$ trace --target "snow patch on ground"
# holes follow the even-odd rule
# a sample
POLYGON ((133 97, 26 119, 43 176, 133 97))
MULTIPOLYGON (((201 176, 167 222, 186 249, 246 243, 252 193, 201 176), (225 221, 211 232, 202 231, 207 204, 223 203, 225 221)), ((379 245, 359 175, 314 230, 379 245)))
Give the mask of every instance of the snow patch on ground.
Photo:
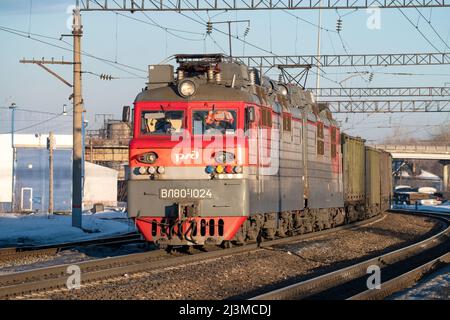
POLYGON ((125 234, 136 231, 134 222, 128 218, 126 212, 114 211, 106 211, 97 214, 87 213, 83 214, 83 227, 84 231, 77 228, 72 227, 71 223, 72 217, 65 215, 31 214, 26 215, 22 214, 0 214, 0 247, 10 246, 33 245, 42 245, 81 241, 107 237, 115 235, 125 234))
MULTIPOLYGON (((417 206, 417 210, 422 211, 439 212, 446 213, 450 213, 450 202, 446 202, 440 205, 419 205, 417 206)), ((397 204, 393 206, 393 209, 402 209, 415 210, 415 205, 414 205, 397 204)))
POLYGON ((450 300, 450 265, 444 268, 424 279, 416 285, 410 289, 392 296, 391 299, 400 300, 450 300))

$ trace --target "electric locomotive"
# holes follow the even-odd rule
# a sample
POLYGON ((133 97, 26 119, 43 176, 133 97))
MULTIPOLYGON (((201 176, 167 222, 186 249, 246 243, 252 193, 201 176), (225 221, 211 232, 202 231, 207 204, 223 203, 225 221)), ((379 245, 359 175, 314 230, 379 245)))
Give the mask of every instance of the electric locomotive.
POLYGON ((313 95, 299 86, 272 80, 262 75, 259 70, 250 68, 219 54, 205 55, 177 55, 178 70, 170 65, 150 65, 148 86, 135 99, 133 113, 133 138, 130 143, 128 194, 128 213, 146 239, 162 246, 244 243, 248 240, 270 239, 319 230, 364 218, 366 205, 365 190, 358 191, 365 194, 348 201, 343 182, 343 160, 340 129, 326 106, 315 102, 313 95))

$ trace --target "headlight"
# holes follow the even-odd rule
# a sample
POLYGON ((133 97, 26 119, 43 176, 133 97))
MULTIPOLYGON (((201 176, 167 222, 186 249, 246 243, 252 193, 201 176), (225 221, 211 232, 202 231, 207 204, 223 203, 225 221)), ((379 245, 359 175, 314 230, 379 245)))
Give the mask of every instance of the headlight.
POLYGON ((147 173, 147 168, 144 167, 140 167, 139 170, 139 174, 143 175, 147 173))
POLYGON ((165 172, 165 168, 162 166, 161 166, 157 168, 157 172, 160 174, 164 174, 165 172))
POLYGON ((218 152, 214 155, 215 162, 223 164, 233 162, 235 159, 235 157, 233 153, 222 151, 218 152))
POLYGON ((192 96, 196 93, 196 86, 195 82, 189 79, 187 79, 182 81, 181 81, 178 86, 178 91, 181 96, 185 98, 192 96))
POLYGON ((146 153, 139 156, 139 161, 144 163, 151 164, 155 163, 158 157, 158 155, 154 152, 148 152, 150 153, 146 153))
POLYGON ((152 175, 156 173, 156 168, 154 167, 149 167, 148 169, 148 173, 152 175))
POLYGON ((279 84, 278 87, 278 91, 279 91, 281 95, 286 96, 287 96, 289 91, 288 92, 288 87, 283 84, 279 84))

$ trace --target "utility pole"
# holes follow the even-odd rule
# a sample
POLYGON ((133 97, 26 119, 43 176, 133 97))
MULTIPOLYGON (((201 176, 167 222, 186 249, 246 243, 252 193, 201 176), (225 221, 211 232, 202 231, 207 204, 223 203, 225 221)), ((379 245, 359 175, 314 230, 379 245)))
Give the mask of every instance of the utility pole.
POLYGON ((73 117, 73 164, 72 187, 72 227, 82 228, 82 161, 83 155, 82 144, 82 117, 83 111, 82 84, 81 59, 81 45, 82 29, 80 9, 78 3, 73 12, 73 28, 72 32, 73 38, 73 117))
POLYGON ((12 103, 9 108, 11 109, 11 145, 13 154, 12 173, 12 184, 11 205, 11 211, 14 212, 15 206, 15 176, 16 156, 16 150, 14 144, 15 124, 15 116, 16 104, 12 103))
MULTIPOLYGON (((321 65, 320 67, 321 51, 321 25, 322 13, 322 9, 319 9, 318 27, 317 44, 317 67, 316 72, 317 76, 316 81, 316 89, 320 89, 320 71, 321 65)), ((320 5, 318 6, 322 7, 322 0, 320 0, 320 5)), ((315 98, 317 102, 318 101, 318 97, 316 96, 315 98)))
POLYGON ((83 155, 82 128, 83 124, 82 115, 84 111, 82 92, 81 50, 81 46, 82 28, 79 1, 77 0, 75 8, 73 12, 73 23, 71 36, 73 37, 73 62, 49 60, 21 60, 20 63, 29 63, 36 64, 54 76, 68 86, 73 88, 73 92, 71 96, 73 100, 73 150, 72 195, 72 227, 82 228, 82 175, 83 155), (73 84, 71 84, 60 76, 45 66, 46 64, 73 65, 73 84))
POLYGON ((49 151, 49 201, 48 212, 49 214, 53 214, 54 208, 54 191, 53 187, 54 165, 53 153, 54 149, 54 136, 53 132, 50 132, 47 141, 47 147, 49 151))
POLYGON ((228 28, 229 44, 229 51, 230 57, 234 56, 232 54, 232 46, 231 31, 231 21, 228 21, 228 28))

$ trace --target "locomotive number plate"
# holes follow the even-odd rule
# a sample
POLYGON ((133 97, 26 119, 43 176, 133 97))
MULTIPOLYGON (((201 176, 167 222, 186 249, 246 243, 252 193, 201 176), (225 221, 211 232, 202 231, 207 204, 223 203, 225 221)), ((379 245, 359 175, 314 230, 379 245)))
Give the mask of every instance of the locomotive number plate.
POLYGON ((212 193, 210 189, 198 189, 185 188, 181 189, 160 189, 160 199, 211 199, 212 197, 212 193))

